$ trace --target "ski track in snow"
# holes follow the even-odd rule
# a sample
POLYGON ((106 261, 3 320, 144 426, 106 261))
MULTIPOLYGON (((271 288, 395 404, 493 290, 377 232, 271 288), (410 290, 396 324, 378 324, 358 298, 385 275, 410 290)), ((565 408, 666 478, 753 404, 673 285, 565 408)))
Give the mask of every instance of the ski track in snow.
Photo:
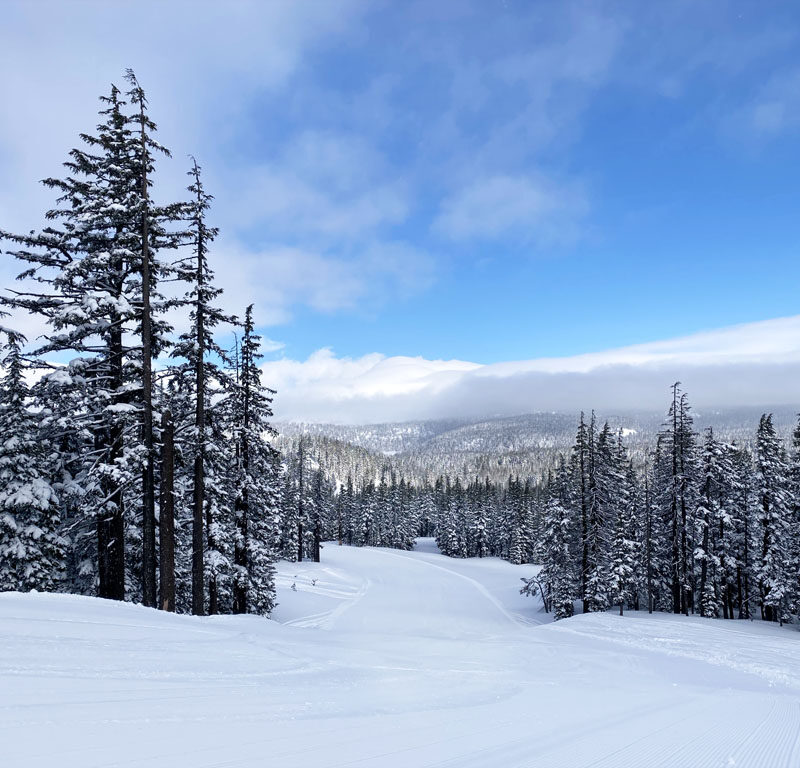
POLYGON ((784 768, 800 767, 800 638, 796 628, 648 614, 579 616, 551 625, 534 599, 519 595, 520 577, 535 574, 535 566, 514 566, 496 559, 450 560, 437 554, 431 540, 421 540, 415 552, 324 546, 322 563, 279 563, 277 580, 280 604, 272 621, 250 616, 199 618, 169 615, 131 605, 65 595, 0 595, 0 737, 3 768, 145 768, 223 768, 270 765, 323 768, 784 768))

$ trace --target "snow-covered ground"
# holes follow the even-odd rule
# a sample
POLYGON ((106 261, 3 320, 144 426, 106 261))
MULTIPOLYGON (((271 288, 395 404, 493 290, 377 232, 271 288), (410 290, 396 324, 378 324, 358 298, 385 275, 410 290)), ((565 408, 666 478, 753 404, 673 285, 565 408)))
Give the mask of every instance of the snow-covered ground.
POLYGON ((277 621, 246 617, 191 618, 89 598, 47 595, 0 594, 0 765, 16 768, 151 766, 205 768, 229 766, 371 766, 412 768, 497 766, 625 768, 729 766, 771 768, 800 766, 800 635, 796 630, 746 622, 725 622, 659 615, 590 615, 544 626, 535 600, 518 595, 519 578, 534 569, 493 559, 457 561, 438 556, 431 542, 423 539, 415 553, 325 545, 322 564, 280 564, 277 621))

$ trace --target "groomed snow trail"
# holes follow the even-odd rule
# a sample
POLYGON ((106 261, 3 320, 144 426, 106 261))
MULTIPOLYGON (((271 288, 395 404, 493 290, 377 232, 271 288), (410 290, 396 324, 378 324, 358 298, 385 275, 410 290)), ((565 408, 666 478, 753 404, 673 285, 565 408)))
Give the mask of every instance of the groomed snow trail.
POLYGON ((167 615, 141 607, 63 595, 0 594, 0 764, 11 768, 149 766, 205 768, 239 766, 451 768, 650 768, 797 768, 800 764, 800 634, 792 628, 658 615, 591 615, 549 625, 534 600, 518 595, 519 578, 536 570, 491 559, 458 561, 441 557, 429 540, 421 540, 416 552, 324 546, 322 564, 279 564, 279 606, 272 622, 254 617, 197 618, 167 615))

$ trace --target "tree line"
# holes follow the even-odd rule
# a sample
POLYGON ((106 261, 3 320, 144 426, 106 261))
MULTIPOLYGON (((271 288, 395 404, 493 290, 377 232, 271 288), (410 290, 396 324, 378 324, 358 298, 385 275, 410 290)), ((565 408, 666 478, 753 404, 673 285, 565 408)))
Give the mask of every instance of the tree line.
POLYGON ((763 414, 751 441, 746 444, 721 440, 711 427, 697 434, 686 394, 674 384, 668 414, 651 450, 638 463, 631 455, 621 431, 581 415, 573 445, 541 479, 510 476, 502 483, 476 477, 470 483, 444 475, 418 484, 408 482, 387 464, 376 477, 365 476, 356 488, 350 474, 343 480, 326 470, 327 443, 319 443, 314 459, 320 492, 313 503, 321 537, 346 544, 412 548, 415 536, 434 536, 442 553, 452 557, 497 556, 515 563, 541 563, 539 575, 524 582, 522 592, 541 595, 546 610, 563 619, 576 611, 604 611, 613 607, 729 618, 761 617, 773 621, 795 620, 800 612, 800 424, 795 430, 789 451, 777 435, 771 415, 763 414))
POLYGON ((723 442, 708 428, 702 436, 695 433, 687 396, 676 382, 665 424, 645 465, 637 470, 628 456, 620 436, 581 418, 573 449, 550 476, 543 500, 537 558, 544 565, 538 577, 525 583, 524 591, 541 593, 549 609, 559 618, 572 615, 576 601, 584 611, 606 610, 612 605, 642 609, 731 619, 758 616, 771 621, 795 620, 800 610, 800 425, 795 429, 790 452, 776 433, 770 413, 761 417, 751 445, 723 442))

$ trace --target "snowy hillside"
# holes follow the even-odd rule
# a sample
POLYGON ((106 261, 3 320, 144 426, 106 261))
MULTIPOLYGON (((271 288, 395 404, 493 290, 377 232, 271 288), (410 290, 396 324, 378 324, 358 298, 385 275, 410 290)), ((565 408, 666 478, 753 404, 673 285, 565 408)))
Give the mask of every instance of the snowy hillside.
POLYGON ((0 732, 4 765, 16 768, 154 766, 205 768, 228 766, 371 766, 389 768, 512 766, 608 768, 753 766, 789 768, 800 765, 800 636, 795 629, 754 623, 665 616, 594 614, 547 625, 534 600, 518 595, 519 578, 535 570, 495 559, 451 560, 437 554, 431 540, 421 540, 416 552, 324 546, 323 563, 281 563, 278 577, 280 605, 272 622, 255 616, 200 618, 172 615, 132 605, 75 596, 0 594, 0 732))
MULTIPOLYGON (((285 453, 295 453, 299 436, 304 434, 316 447, 312 452, 325 456, 324 465, 343 483, 349 473, 357 480, 379 476, 382 467, 388 464, 399 474, 416 483, 444 474, 468 482, 477 476, 504 483, 510 474, 539 478, 555 465, 559 453, 568 454, 574 442, 580 413, 541 413, 477 420, 442 420, 360 425, 276 422, 279 435, 276 444, 285 453)), ((751 444, 761 413, 774 412, 775 431, 787 441, 797 420, 795 407, 770 408, 753 406, 739 408, 701 409, 693 414, 698 433, 712 425, 718 437, 741 444, 751 444)), ((652 449, 665 420, 665 411, 597 413, 598 424, 607 420, 615 432, 620 429, 633 458, 640 464, 652 449)))

